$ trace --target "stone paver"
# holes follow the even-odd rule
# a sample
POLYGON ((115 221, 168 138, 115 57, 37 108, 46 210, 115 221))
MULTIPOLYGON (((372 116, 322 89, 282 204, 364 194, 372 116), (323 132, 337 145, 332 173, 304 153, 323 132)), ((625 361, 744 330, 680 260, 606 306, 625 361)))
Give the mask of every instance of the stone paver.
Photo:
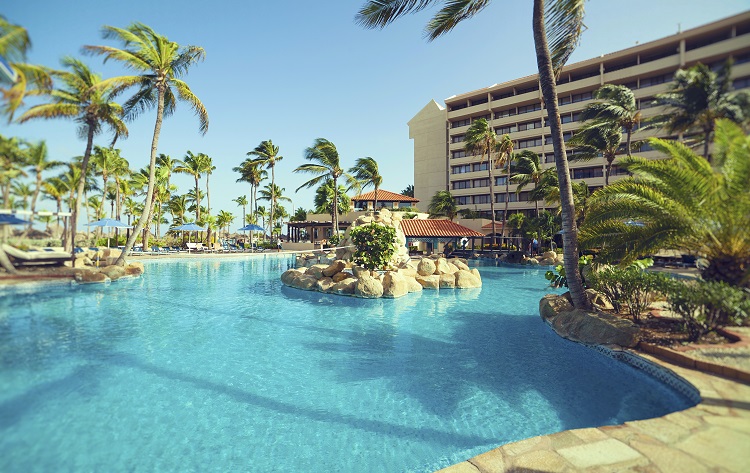
POLYGON ((648 472, 659 473, 682 472, 750 472, 750 385, 712 374, 671 364, 647 355, 640 355, 671 370, 691 383, 700 391, 702 402, 694 407, 659 418, 628 422, 623 425, 573 430, 524 440, 502 446, 440 471, 444 473, 494 473, 512 471, 576 472, 648 472))

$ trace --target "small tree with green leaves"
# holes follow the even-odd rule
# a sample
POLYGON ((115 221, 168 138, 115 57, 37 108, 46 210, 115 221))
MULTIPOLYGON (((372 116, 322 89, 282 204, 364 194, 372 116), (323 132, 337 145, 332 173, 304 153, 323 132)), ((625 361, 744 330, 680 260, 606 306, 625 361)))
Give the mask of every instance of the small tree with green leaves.
POLYGON ((371 270, 385 268, 388 264, 395 251, 396 232, 394 228, 374 223, 353 228, 350 232, 350 236, 356 247, 353 259, 355 263, 362 266, 367 269, 371 270))

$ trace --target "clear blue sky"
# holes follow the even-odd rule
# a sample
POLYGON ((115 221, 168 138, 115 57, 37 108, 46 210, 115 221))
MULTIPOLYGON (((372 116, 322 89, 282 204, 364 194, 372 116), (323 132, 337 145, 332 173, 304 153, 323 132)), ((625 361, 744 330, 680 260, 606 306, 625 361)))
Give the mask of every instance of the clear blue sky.
MULTIPOLYGON (((351 167, 357 158, 369 155, 377 160, 384 178, 383 188, 397 193, 413 182, 413 147, 406 124, 431 98, 442 104, 444 98, 535 73, 530 1, 496 1, 482 13, 431 44, 423 39, 423 27, 432 12, 409 16, 382 30, 365 30, 352 21, 363 0, 192 1, 183 1, 28 0, 5 2, 0 11, 11 22, 28 28, 33 45, 28 61, 57 68, 62 55, 79 55, 82 44, 117 44, 101 38, 101 25, 124 27, 139 20, 175 42, 202 46, 207 52, 206 60, 193 68, 185 79, 209 111, 210 125, 207 135, 200 136, 196 118, 184 103, 163 125, 158 151, 180 159, 188 151, 208 153, 217 168, 210 181, 213 213, 226 209, 238 216, 235 227, 240 227, 241 211, 231 199, 249 194, 249 187, 235 182, 237 175, 230 170, 245 160, 245 155, 263 140, 272 139, 284 157, 277 167, 276 180, 296 207, 312 208, 313 190, 293 191, 310 177, 291 171, 304 162, 303 151, 321 136, 336 144, 345 167, 351 167)), ((586 31, 571 63, 676 33, 679 24, 683 30, 750 9, 749 0, 631 0, 627 2, 598 0, 587 2, 586 31)), ((0 126, 0 134, 48 142, 51 158, 66 161, 84 152, 85 143, 77 138, 73 122, 53 121, 0 126)), ((117 144, 134 169, 148 165, 155 110, 129 124, 130 138, 117 144)), ((84 60, 104 77, 122 74, 122 70, 96 56, 84 60)), ((179 194, 193 186, 191 176, 176 176, 179 194)), ((96 142, 106 144, 109 136, 101 135, 96 142)))

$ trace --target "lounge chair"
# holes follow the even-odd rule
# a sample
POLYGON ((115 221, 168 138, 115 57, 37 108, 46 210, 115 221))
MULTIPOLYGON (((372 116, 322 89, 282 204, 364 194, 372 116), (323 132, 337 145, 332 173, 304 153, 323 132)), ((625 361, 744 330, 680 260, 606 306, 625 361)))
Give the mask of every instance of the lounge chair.
POLYGON ((2 244, 2 248, 9 257, 13 265, 17 267, 21 266, 42 265, 61 265, 66 261, 71 261, 71 254, 63 251, 40 251, 38 250, 24 251, 7 244, 2 244))

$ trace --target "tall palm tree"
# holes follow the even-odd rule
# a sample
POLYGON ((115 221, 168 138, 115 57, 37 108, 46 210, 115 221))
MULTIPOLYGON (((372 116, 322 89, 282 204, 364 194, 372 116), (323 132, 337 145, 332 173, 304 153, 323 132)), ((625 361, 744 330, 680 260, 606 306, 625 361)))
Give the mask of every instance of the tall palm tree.
POLYGON ((482 118, 474 121, 465 134, 464 146, 467 153, 476 154, 480 154, 480 163, 484 163, 486 155, 489 180, 490 202, 490 208, 492 232, 492 244, 495 245, 496 233, 495 225, 496 217, 495 213, 494 182, 494 170, 498 164, 497 159, 492 156, 497 147, 497 137, 495 132, 486 119, 482 118))
MULTIPOLYGON (((564 262, 566 267, 573 268, 578 266, 578 245, 571 182, 561 127, 556 88, 556 71, 559 72, 576 47, 583 29, 584 0, 533 0, 532 25, 542 95, 547 108, 556 166, 561 187, 563 236, 564 244, 564 262)), ((356 21, 368 28, 383 28, 398 18, 419 11, 436 4, 443 4, 441 8, 427 25, 426 37, 432 40, 450 31, 462 21, 472 17, 490 4, 492 0, 367 0, 356 17, 356 21)), ((572 300, 575 307, 583 308, 590 306, 584 293, 582 280, 578 271, 570 271, 568 282, 572 300)))
POLYGON ((198 199, 196 203, 196 221, 201 220, 200 209, 200 200, 202 193, 199 189, 199 179, 209 166, 208 165, 208 156, 202 153, 195 154, 191 151, 187 151, 185 158, 177 161, 178 164, 172 170, 176 173, 188 174, 194 177, 195 185, 195 192, 194 194, 198 199))
POLYGON ((233 168, 232 170, 240 174, 240 176, 235 182, 245 182, 251 185, 250 203, 251 211, 254 212, 257 208, 257 191, 262 181, 267 178, 267 172, 259 167, 259 164, 253 159, 248 158, 239 166, 233 168))
POLYGON ((605 84, 594 92, 593 98, 600 100, 586 106, 581 113, 581 118, 584 122, 583 129, 605 125, 615 128, 620 128, 626 136, 626 155, 631 156, 631 143, 632 135, 639 125, 642 119, 641 112, 638 108, 634 94, 631 89, 623 85, 605 84))
MULTIPOLYGON (((62 208, 63 200, 68 191, 65 182, 59 177, 54 177, 45 180, 42 184, 42 190, 44 197, 50 200, 54 200, 56 204, 57 220, 57 225, 59 228, 60 221, 60 217, 59 213, 62 212, 62 208)), ((64 236, 66 233, 65 221, 64 220, 63 233, 64 236)))
MULTIPOLYGON (((72 119, 79 124, 78 134, 86 139, 86 146, 81 163, 82 171, 77 185, 76 202, 82 201, 90 157, 92 152, 94 138, 105 126, 114 132, 115 141, 118 137, 127 137, 128 131, 122 119, 124 113, 122 107, 111 100, 117 89, 109 81, 104 81, 80 60, 67 56, 61 63, 70 71, 59 71, 54 74, 62 83, 61 87, 50 91, 51 103, 41 104, 31 107, 18 118, 21 123, 35 119, 53 119, 57 118, 72 119)), ((78 202, 72 210, 71 228, 74 235, 77 229, 78 209, 78 202)))
POLYGON ((28 153, 28 163, 31 171, 35 173, 36 181, 35 189, 31 201, 31 214, 29 218, 29 230, 32 228, 37 200, 42 188, 42 174, 46 171, 63 165, 64 163, 60 161, 48 160, 47 146, 45 140, 37 144, 29 146, 28 153))
POLYGON ((621 127, 616 124, 603 123, 597 126, 590 126, 581 128, 568 142, 575 150, 574 158, 577 160, 588 160, 596 158, 601 155, 606 161, 605 172, 605 186, 609 185, 609 180, 612 166, 617 154, 622 138, 622 134, 621 127))
POLYGON ((173 218, 172 226, 177 226, 182 225, 185 221, 185 214, 188 208, 188 198, 186 194, 180 195, 172 195, 168 203, 168 208, 173 218))
MULTIPOLYGON (((255 156, 255 158, 252 162, 259 166, 266 166, 266 168, 271 170, 271 187, 275 188, 275 165, 284 158, 279 155, 279 146, 274 146, 272 140, 269 139, 262 142, 251 151, 246 154, 249 156, 255 156)), ((272 200, 270 207, 270 220, 274 221, 274 212, 275 202, 272 200)))
POLYGON ((375 196, 373 209, 377 210, 378 196, 378 191, 382 183, 383 179, 382 175, 379 172, 377 162, 371 157, 366 157, 362 158, 358 158, 354 166, 347 171, 358 181, 361 188, 363 189, 368 186, 372 185, 374 188, 374 192, 375 196))
POLYGON ((238 206, 242 207, 243 212, 242 217, 243 227, 244 225, 246 214, 246 207, 248 203, 247 197, 243 195, 238 197, 234 199, 231 200, 239 205, 238 206))
POLYGON ((703 153, 704 158, 709 159, 709 146, 717 119, 726 118, 738 123, 742 123, 750 118, 750 93, 746 91, 733 92, 731 74, 732 62, 730 58, 716 73, 707 65, 699 63, 685 70, 679 70, 675 73, 674 80, 670 85, 668 92, 656 96, 657 103, 667 107, 667 113, 655 119, 656 122, 663 125, 669 133, 684 132, 694 128, 700 129, 703 134, 702 142, 704 146, 703 153))
POLYGON ((16 76, 15 80, 11 82, 0 75, 0 95, 3 103, 0 103, 0 114, 7 115, 9 124, 13 119, 14 113, 23 103, 24 97, 28 94, 36 94, 49 90, 52 86, 52 82, 49 69, 44 67, 25 63, 26 55, 31 47, 31 42, 26 29, 18 25, 11 24, 4 16, 0 15, 0 55, 8 61, 11 69, 16 76))
MULTIPOLYGON (((314 141, 313 146, 305 150, 305 159, 312 162, 297 167, 293 172, 298 172, 318 175, 300 186, 295 192, 303 188, 310 188, 318 185, 330 179, 334 189, 338 189, 338 179, 343 178, 349 188, 358 188, 358 184, 355 178, 341 167, 339 154, 334 144, 328 140, 323 138, 319 138, 314 141)), ((338 235, 339 230, 338 219, 338 199, 334 199, 333 204, 333 209, 332 228, 335 235, 338 235)))
POLYGON ((235 216, 231 213, 227 211, 221 210, 218 214, 216 218, 216 222, 219 229, 225 229, 227 234, 231 233, 229 227, 234 220, 235 220, 235 216))
MULTIPOLYGON (((506 229, 508 212, 509 198, 509 187, 511 179, 511 172, 512 166, 515 156, 513 152, 515 144, 513 140, 506 134, 497 145, 498 150, 500 154, 498 158, 498 165, 506 170, 506 177, 505 182, 506 186, 505 193, 505 202, 503 216, 503 236, 507 234, 506 229)), ((493 234, 494 232, 494 225, 493 227, 493 234)))
POLYGON ((430 216, 447 216, 452 222, 458 213, 458 208, 452 195, 449 191, 443 190, 435 193, 431 199, 428 209, 430 216))
POLYGON ((276 210, 279 205, 278 201, 286 201, 291 202, 291 199, 283 195, 285 189, 273 184, 268 183, 264 188, 260 190, 260 196, 259 200, 269 201, 270 205, 269 220, 269 230, 271 234, 273 234, 274 216, 276 216, 276 210))
POLYGON ((115 167, 121 165, 122 158, 120 155, 120 150, 107 147, 95 146, 94 151, 91 158, 92 170, 103 178, 101 205, 103 206, 106 200, 105 195, 109 191, 108 184, 109 177, 115 167))
POLYGON ((28 163, 28 144, 16 137, 6 138, 0 135, 0 185, 2 188, 2 193, 3 205, 9 208, 8 202, 10 195, 10 190, 13 180, 19 177, 24 177, 28 176, 24 168, 28 163))
POLYGON ((582 242, 587 245, 600 245, 603 258, 619 259, 625 263, 663 248, 683 249, 706 258, 710 264, 701 272, 704 279, 724 281, 734 285, 750 287, 750 204, 750 191, 747 185, 750 180, 750 139, 739 126, 725 119, 716 122, 714 167, 681 143, 653 138, 649 140, 652 147, 671 157, 663 160, 649 160, 638 157, 626 158, 622 164, 633 176, 619 181, 594 193, 586 225, 582 228, 582 242))
MULTIPOLYGON (((205 52, 203 48, 196 46, 181 47, 144 24, 134 23, 124 29, 110 26, 103 27, 103 35, 105 39, 114 39, 123 44, 123 49, 107 46, 84 46, 85 52, 104 56, 105 61, 111 59, 122 63, 127 68, 134 70, 139 74, 112 78, 104 82, 115 86, 119 91, 134 86, 139 88, 135 95, 125 103, 125 118, 130 119, 136 118, 144 111, 155 106, 157 110, 150 155, 148 188, 144 204, 145 209, 151 208, 154 187, 156 179, 156 160, 159 137, 163 119, 174 112, 178 99, 187 102, 195 112, 199 120, 199 129, 202 135, 207 132, 209 123, 208 115, 204 105, 180 77, 186 74, 191 66, 205 58, 205 52)), ((137 235, 147 223, 149 211, 144 211, 126 243, 125 248, 116 264, 124 265, 126 254, 131 250, 137 235)))
MULTIPOLYGON (((528 150, 524 150, 517 154, 514 159, 516 163, 515 168, 515 174, 509 180, 517 184, 516 193, 520 193, 527 185, 533 185, 535 192, 538 188, 545 171, 541 166, 540 156, 536 153, 532 152, 528 150)), ((535 199, 535 216, 539 216, 538 199, 535 199)))
POLYGON ((19 203, 18 201, 16 207, 24 210, 28 210, 29 206, 29 202, 34 194, 34 190, 31 185, 25 182, 18 181, 13 183, 11 190, 13 196, 21 199, 19 203))
POLYGON ((261 220, 261 227, 265 228, 265 219, 270 215, 265 206, 258 206, 256 210, 253 213, 253 217, 255 217, 257 223, 257 219, 260 218, 261 220))

